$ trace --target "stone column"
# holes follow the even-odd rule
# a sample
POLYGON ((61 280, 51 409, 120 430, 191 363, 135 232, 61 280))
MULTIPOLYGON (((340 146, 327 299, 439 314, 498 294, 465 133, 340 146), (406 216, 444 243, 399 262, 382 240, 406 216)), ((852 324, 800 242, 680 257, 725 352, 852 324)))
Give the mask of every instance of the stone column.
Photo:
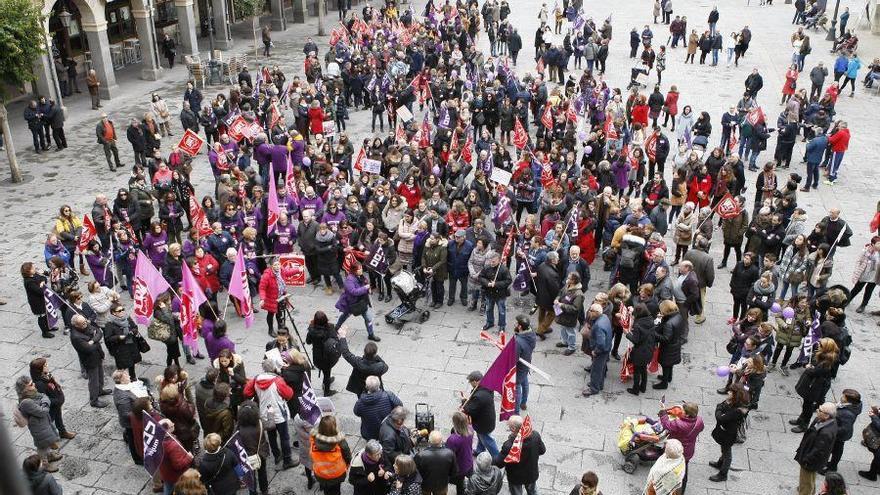
POLYGON ((54 72, 54 64, 49 55, 44 53, 39 58, 34 60, 33 65, 34 73, 36 77, 32 90, 35 100, 37 96, 44 96, 48 99, 52 99, 57 102, 63 101, 57 84, 57 78, 54 72))
POLYGON ((159 79, 162 73, 161 60, 161 55, 158 50, 157 40, 155 39, 154 22, 153 12, 148 8, 143 9, 133 9, 131 12, 135 20, 138 37, 140 44, 140 48, 142 64, 141 79, 154 81, 159 79))
POLYGON ((272 12, 271 23, 271 27, 272 31, 285 31, 287 22, 284 13, 284 4, 283 0, 271 0, 271 8, 272 12))
POLYGON ((293 22, 296 23, 304 23, 306 15, 306 0, 292 0, 293 22))
POLYGON ((227 5, 225 0, 208 0, 212 2, 214 29, 214 44, 217 49, 226 50, 233 48, 232 36, 229 24, 227 20, 227 5))
POLYGON ((871 32, 876 35, 880 34, 880 3, 875 0, 872 3, 874 4, 874 8, 872 17, 871 22, 871 32))
POLYGON ((119 90, 115 77, 115 71, 113 65, 107 33, 107 22, 102 18, 93 23, 81 21, 81 25, 82 29, 85 33, 89 48, 91 60, 91 68, 96 71, 97 77, 101 84, 99 88, 99 95, 101 99, 111 99, 113 94, 119 90))
POLYGON ((174 0, 178 21, 178 28, 180 35, 181 61, 183 55, 198 55, 199 51, 196 29, 196 25, 194 10, 194 0, 174 0))

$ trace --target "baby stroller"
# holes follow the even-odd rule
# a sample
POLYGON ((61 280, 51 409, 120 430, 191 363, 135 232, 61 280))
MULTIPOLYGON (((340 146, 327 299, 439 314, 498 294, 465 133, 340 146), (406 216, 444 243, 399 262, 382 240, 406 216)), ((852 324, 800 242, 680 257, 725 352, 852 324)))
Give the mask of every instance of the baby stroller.
POLYGON ((412 273, 406 271, 402 271, 391 278, 392 288, 401 300, 401 304, 395 308, 385 316, 385 322, 399 329, 407 322, 415 322, 422 323, 428 320, 430 316, 430 311, 419 308, 418 303, 426 294, 427 280, 424 284, 418 282, 412 273))
POLYGON ((633 418, 628 417, 624 421, 619 431, 618 438, 618 447, 624 457, 622 468, 627 474, 632 474, 641 462, 654 462, 663 454, 667 433, 659 422, 647 417, 633 418))

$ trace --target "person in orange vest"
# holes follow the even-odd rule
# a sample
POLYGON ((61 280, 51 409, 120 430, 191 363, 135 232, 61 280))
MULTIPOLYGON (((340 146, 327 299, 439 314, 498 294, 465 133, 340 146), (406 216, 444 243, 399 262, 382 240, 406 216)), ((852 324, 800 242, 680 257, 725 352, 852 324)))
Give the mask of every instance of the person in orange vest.
POLYGON ((313 473, 325 495, 339 495, 342 482, 345 480, 347 471, 352 459, 351 451, 344 434, 339 431, 335 416, 324 416, 320 420, 316 429, 311 432, 310 441, 310 455, 313 473))

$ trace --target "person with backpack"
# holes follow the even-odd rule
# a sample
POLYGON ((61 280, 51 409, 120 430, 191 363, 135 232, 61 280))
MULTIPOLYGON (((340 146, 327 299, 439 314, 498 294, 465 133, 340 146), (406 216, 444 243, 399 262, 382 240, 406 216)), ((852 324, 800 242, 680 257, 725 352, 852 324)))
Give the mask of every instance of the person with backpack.
POLYGON ((341 356, 341 350, 337 336, 337 330, 335 326, 329 324, 329 320, 323 311, 316 311, 308 328, 306 339, 306 344, 312 345, 312 363, 322 374, 323 396, 331 396, 336 392, 329 388, 334 380, 332 369, 337 363, 341 356))
POLYGON ((339 431, 336 418, 332 416, 325 416, 320 419, 318 427, 311 432, 310 443, 310 455, 313 473, 325 495, 340 495, 341 483, 345 480, 348 467, 352 461, 351 451, 344 435, 339 431))
POLYGON ((262 363, 263 372, 248 381, 243 394, 249 398, 256 397, 260 406, 260 418, 267 427, 271 450, 277 466, 283 459, 283 469, 289 469, 297 465, 293 462, 288 422, 291 416, 286 402, 293 397, 294 392, 276 372, 276 365, 271 359, 264 359, 262 363))

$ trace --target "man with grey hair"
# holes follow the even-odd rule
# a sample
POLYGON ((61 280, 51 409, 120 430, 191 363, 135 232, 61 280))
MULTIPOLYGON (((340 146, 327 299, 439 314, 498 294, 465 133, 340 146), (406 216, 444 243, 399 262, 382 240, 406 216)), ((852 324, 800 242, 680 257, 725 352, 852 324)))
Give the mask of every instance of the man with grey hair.
POLYGON ((479 278, 480 284, 486 297, 486 321, 482 329, 487 330, 495 326, 495 317, 494 312, 496 305, 498 309, 499 331, 504 331, 506 324, 506 299, 510 294, 509 290, 512 280, 510 273, 507 267, 501 263, 501 255, 497 253, 493 253, 488 259, 486 265, 480 273, 479 278))
POLYGON ((453 451, 443 445, 443 436, 440 431, 434 430, 428 435, 428 446, 413 457, 422 479, 422 495, 446 495, 449 484, 457 473, 458 469, 455 455, 453 451))
POLYGON ((701 234, 697 234, 694 243, 694 248, 685 253, 683 260, 691 263, 695 269, 693 271, 696 276, 700 293, 700 311, 696 316, 694 321, 698 324, 704 323, 706 319, 703 313, 705 302, 707 288, 712 287, 715 278, 713 258, 708 252, 710 243, 708 239, 701 234))
POLYGON ((529 434, 523 438, 521 447, 520 460, 514 463, 509 463, 505 460, 510 451, 523 424, 523 418, 514 414, 508 419, 507 424, 510 435, 503 445, 499 454, 495 459, 496 466, 505 468, 509 486, 510 495, 521 495, 525 492, 529 495, 537 495, 537 488, 536 483, 539 477, 539 457, 547 451, 539 433, 535 430, 531 430, 529 434))
POLYGON ((701 295, 699 287, 699 282, 696 275, 693 270, 693 265, 691 261, 684 260, 678 266, 679 275, 673 282, 673 292, 676 304, 678 305, 682 319, 685 323, 685 329, 682 336, 684 344, 688 341, 689 330, 688 320, 690 315, 697 315, 702 313, 701 300, 701 295))
POLYGON ((365 391, 356 402, 353 409, 354 414, 361 418, 360 436, 365 440, 378 439, 381 421, 390 414, 395 408, 404 404, 393 392, 382 390, 379 377, 372 375, 365 379, 365 391))
POLYGON ((382 446, 386 466, 392 466, 396 457, 402 454, 412 454, 414 443, 414 435, 404 423, 408 415, 406 409, 402 406, 397 406, 391 412, 381 423, 379 433, 379 440, 382 446))
POLYGON ((294 395, 293 389, 276 373, 277 365, 273 360, 267 358, 262 361, 263 372, 248 380, 244 390, 245 397, 251 398, 256 397, 260 408, 260 417, 264 424, 269 423, 276 427, 268 429, 269 443, 276 465, 283 460, 283 469, 288 469, 295 466, 292 457, 288 420, 291 416, 287 403, 294 395))
POLYGON ((560 291, 562 284, 559 268, 559 254, 555 251, 549 251, 546 256, 545 260, 536 268, 537 276, 535 280, 536 291, 535 302, 538 314, 538 321, 536 334, 541 341, 546 339, 546 334, 552 332, 551 326, 554 319, 554 302, 560 291))
POLYGON ((87 375, 90 404, 92 407, 101 408, 106 407, 110 404, 99 397, 112 394, 112 389, 104 389, 103 357, 104 353, 100 343, 104 335, 101 330, 92 324, 82 315, 76 314, 70 319, 73 330, 70 334, 71 342, 78 355, 79 360, 87 375))
POLYGON ((353 457, 350 465, 349 480, 354 487, 354 495, 384 495, 388 490, 389 480, 393 473, 385 470, 385 467, 381 461, 383 452, 382 447, 378 440, 372 439, 367 442, 364 448, 353 457))
POLYGON ((805 431, 795 455, 795 459, 800 466, 798 495, 813 495, 815 491, 816 473, 824 468, 828 460, 838 432, 838 426, 835 419, 837 410, 836 403, 826 402, 818 407, 816 417, 811 424, 805 431))

